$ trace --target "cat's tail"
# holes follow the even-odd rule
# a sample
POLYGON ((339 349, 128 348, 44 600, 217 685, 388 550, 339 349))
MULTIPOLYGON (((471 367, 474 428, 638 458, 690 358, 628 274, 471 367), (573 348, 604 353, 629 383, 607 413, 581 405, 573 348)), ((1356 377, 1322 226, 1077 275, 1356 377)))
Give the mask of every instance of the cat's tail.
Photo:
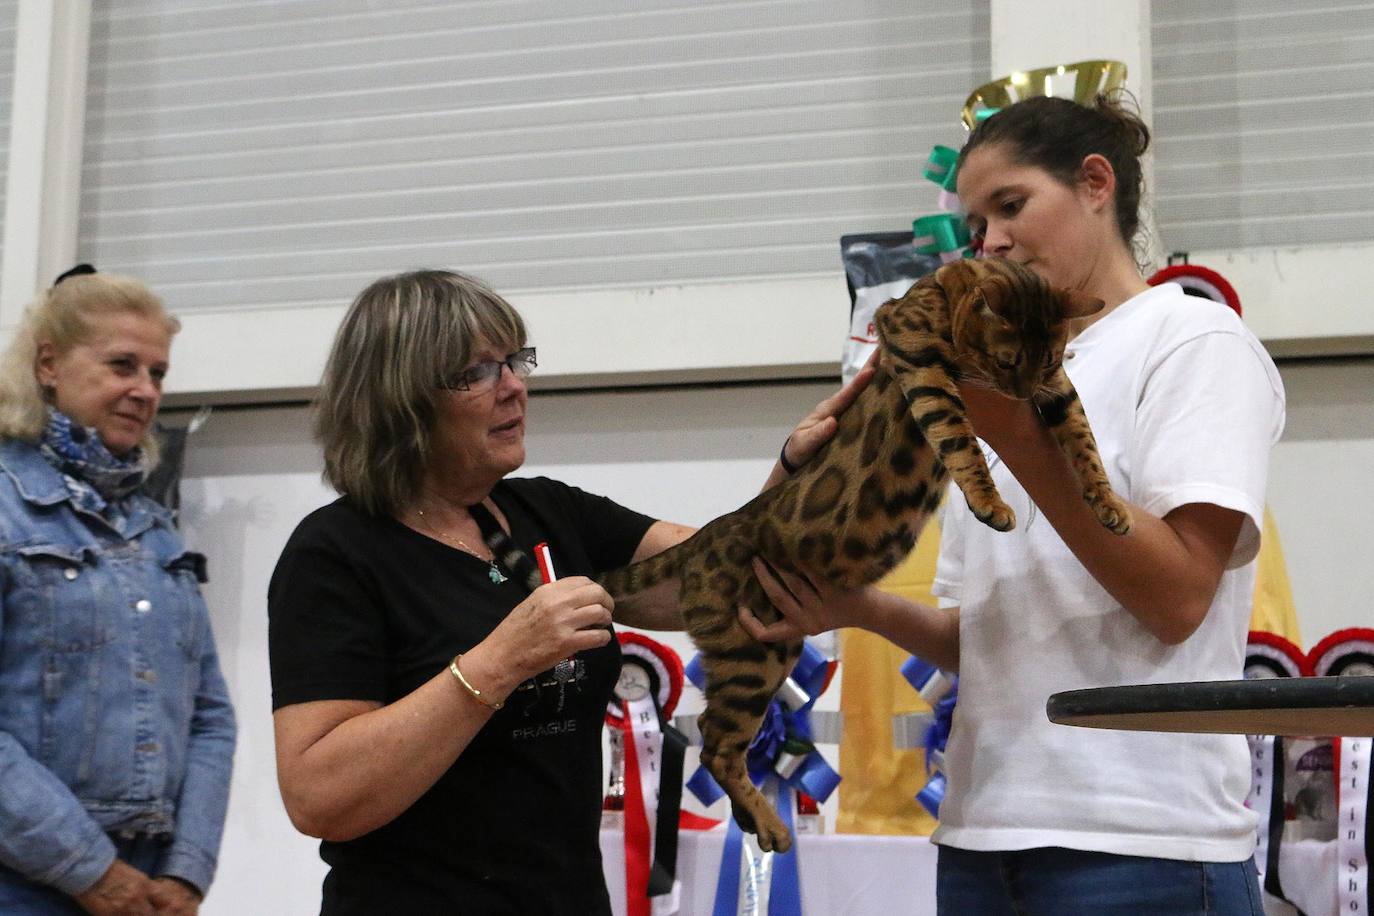
POLYGON ((644 591, 671 579, 679 578, 686 553, 686 547, 696 536, 692 537, 649 558, 605 573, 596 579, 615 599, 626 598, 644 591))

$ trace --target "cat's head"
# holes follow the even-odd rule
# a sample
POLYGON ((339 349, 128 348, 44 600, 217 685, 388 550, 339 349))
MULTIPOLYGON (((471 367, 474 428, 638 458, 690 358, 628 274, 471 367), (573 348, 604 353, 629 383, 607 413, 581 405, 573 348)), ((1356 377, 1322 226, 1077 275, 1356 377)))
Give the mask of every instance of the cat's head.
POLYGON ((964 378, 976 384, 983 382, 1011 397, 1031 398, 1061 363, 1071 319, 1091 315, 1103 308, 1103 301, 1079 291, 1053 287, 1028 268, 1000 257, 958 262, 972 274, 962 294, 952 305, 952 334, 956 355, 964 378))

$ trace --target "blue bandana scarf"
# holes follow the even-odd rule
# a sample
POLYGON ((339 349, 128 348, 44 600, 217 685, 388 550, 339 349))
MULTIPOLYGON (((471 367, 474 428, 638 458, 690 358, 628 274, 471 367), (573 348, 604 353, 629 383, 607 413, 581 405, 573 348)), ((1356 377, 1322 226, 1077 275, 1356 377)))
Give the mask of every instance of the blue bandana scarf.
POLYGON ((38 446, 40 452, 47 461, 62 474, 73 500, 80 508, 96 513, 105 513, 108 507, 134 492, 147 477, 148 469, 142 449, 136 447, 123 459, 116 457, 105 446, 94 429, 76 424, 62 412, 49 408, 47 423, 38 446))

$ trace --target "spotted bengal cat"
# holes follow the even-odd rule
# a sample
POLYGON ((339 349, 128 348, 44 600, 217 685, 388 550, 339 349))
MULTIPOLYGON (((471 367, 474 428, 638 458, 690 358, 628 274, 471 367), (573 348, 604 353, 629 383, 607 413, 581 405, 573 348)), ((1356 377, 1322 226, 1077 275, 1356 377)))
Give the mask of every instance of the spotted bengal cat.
POLYGON ((876 582, 906 556, 943 496, 947 474, 958 484, 977 519, 1002 532, 1015 525, 1014 511, 1000 498, 964 410, 955 380, 991 387, 1013 397, 1033 400, 1075 469, 1086 500, 1103 524, 1120 535, 1130 528, 1129 510, 1111 489, 1078 397, 1060 365, 1070 319, 1098 312, 1103 303, 1084 294, 1052 288, 1026 268, 1000 258, 951 262, 917 283, 905 296, 882 305, 876 313, 882 369, 839 420, 836 435, 799 472, 734 512, 714 520, 683 543, 652 558, 607 574, 602 583, 618 599, 677 578, 686 628, 700 651, 707 678, 706 707, 699 720, 703 741, 701 760, 731 799, 733 814, 743 829, 757 833, 761 849, 788 850, 792 837, 747 775, 745 754, 771 699, 798 657, 800 643, 760 644, 739 625, 736 608, 741 605, 775 614, 751 570, 750 559, 757 555, 776 567, 847 588, 876 582))

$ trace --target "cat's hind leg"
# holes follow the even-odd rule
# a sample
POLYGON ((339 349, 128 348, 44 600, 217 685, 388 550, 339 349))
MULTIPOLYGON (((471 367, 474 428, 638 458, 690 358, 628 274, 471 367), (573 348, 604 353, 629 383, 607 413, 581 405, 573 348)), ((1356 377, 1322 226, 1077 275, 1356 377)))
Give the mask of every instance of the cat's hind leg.
POLYGON ((729 589, 684 590, 683 601, 687 609, 688 628, 701 653, 706 676, 706 707, 699 717, 702 741, 701 761, 731 800, 732 814, 743 830, 757 834, 760 849, 787 852, 793 839, 771 804, 748 777, 746 753, 777 690, 786 678, 800 653, 800 643, 759 643, 738 624, 737 607, 742 604, 754 608, 768 607, 768 600, 747 566, 740 570, 745 579, 729 589))

